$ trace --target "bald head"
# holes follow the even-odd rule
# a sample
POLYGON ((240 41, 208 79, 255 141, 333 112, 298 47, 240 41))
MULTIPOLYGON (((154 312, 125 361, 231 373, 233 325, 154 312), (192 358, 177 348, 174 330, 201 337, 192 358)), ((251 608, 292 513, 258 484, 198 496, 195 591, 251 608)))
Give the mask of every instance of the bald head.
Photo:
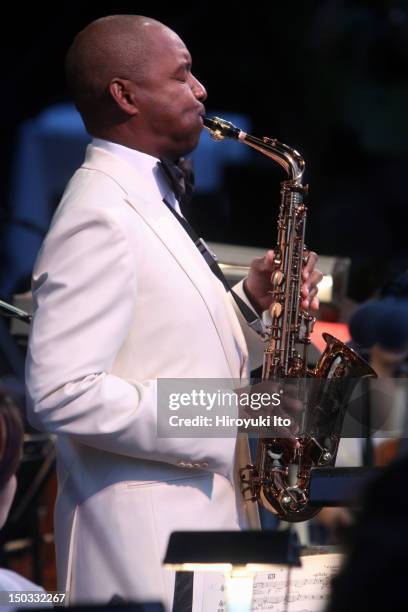
POLYGON ((76 105, 82 116, 88 132, 93 136, 123 145, 159 158, 175 159, 193 150, 197 145, 202 128, 206 90, 192 72, 192 58, 185 44, 176 33, 166 26, 150 18, 127 15, 117 15, 103 18, 93 22, 77 35, 67 55, 66 64, 67 77, 73 93, 76 105))
POLYGON ((155 49, 155 37, 160 30, 171 31, 163 24, 148 17, 132 15, 113 15, 96 20, 90 24, 75 37, 66 57, 66 71, 67 81, 78 109, 82 116, 89 132, 96 135, 101 124, 109 121, 109 116, 114 110, 108 91, 109 83, 116 77, 129 79, 136 83, 142 83, 147 77, 151 65, 150 61, 155 49))

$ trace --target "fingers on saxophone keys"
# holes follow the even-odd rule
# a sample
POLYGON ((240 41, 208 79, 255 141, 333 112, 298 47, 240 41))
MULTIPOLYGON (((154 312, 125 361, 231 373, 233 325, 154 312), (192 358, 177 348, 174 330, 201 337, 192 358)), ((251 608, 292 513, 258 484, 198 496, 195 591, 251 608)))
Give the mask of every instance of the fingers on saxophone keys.
POLYGON ((256 257, 252 260, 251 264, 251 268, 258 272, 264 272, 269 270, 273 270, 274 250, 268 250, 265 256, 260 257, 256 257))
POLYGON ((274 270, 275 266, 274 262, 275 254, 273 250, 268 250, 265 256, 260 258, 259 257, 259 262, 260 266, 259 270, 263 272, 271 272, 274 270))
POLYGON ((318 301, 314 301, 315 298, 318 292, 318 285, 323 278, 323 274, 318 270, 314 270, 310 276, 308 281, 303 283, 301 288, 302 304, 302 308, 306 310, 310 308, 313 310, 318 310, 318 301))
POLYGON ((314 288, 320 283, 323 278, 323 274, 320 270, 316 269, 310 274, 308 281, 309 287, 314 288))
POLYGON ((296 383, 297 383, 297 379, 285 379, 291 381, 289 382, 281 381, 281 386, 280 384, 281 390, 282 398, 287 399, 298 399, 299 393, 299 389, 296 383))
POLYGON ((317 298, 318 288, 314 287, 306 292, 302 289, 301 293, 303 298, 301 304, 302 308, 305 310, 310 310, 317 311, 319 306, 319 302, 317 298))
POLYGON ((290 420, 290 425, 288 428, 293 436, 295 436, 299 433, 300 429, 300 415, 294 415, 293 412, 288 412, 282 411, 282 414, 283 418, 286 418, 290 420))
POLYGON ((282 401, 281 403, 282 409, 289 413, 296 415, 303 412, 303 404, 300 400, 295 397, 289 397, 287 394, 282 396, 282 401))
POLYGON ((314 252, 310 251, 307 256, 307 259, 305 265, 303 266, 302 275, 303 279, 306 281, 314 270, 316 264, 318 259, 318 255, 314 252))
POLYGON ((317 313, 319 309, 319 299, 316 297, 314 297, 311 302, 310 305, 310 311, 314 313, 317 313))

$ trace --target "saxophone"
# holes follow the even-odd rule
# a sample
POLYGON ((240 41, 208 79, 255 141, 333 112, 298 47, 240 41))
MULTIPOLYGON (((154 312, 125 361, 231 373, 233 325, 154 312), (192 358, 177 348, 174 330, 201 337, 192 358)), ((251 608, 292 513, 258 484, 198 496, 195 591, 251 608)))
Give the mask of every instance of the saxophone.
POLYGON ((319 512, 321 508, 310 505, 309 488, 312 468, 334 466, 348 400, 360 378, 376 377, 374 370, 350 348, 327 332, 322 335, 327 345, 315 367, 309 369, 307 354, 315 318, 301 308, 302 265, 307 261, 308 252, 304 243, 307 209, 304 203, 307 187, 302 184, 305 163, 299 152, 269 137, 257 138, 246 133, 223 119, 206 117, 203 123, 217 142, 229 138, 240 141, 274 160, 285 170, 288 178, 281 183, 281 199, 278 223, 278 235, 274 261, 275 267, 271 281, 272 304, 263 314, 265 347, 262 379, 288 383, 295 386, 303 405, 302 420, 295 440, 281 437, 259 437, 255 464, 247 466, 241 470, 242 493, 247 501, 258 502, 284 520, 292 522, 307 520, 319 512), (296 474, 294 482, 290 482, 291 466, 295 466, 296 474))

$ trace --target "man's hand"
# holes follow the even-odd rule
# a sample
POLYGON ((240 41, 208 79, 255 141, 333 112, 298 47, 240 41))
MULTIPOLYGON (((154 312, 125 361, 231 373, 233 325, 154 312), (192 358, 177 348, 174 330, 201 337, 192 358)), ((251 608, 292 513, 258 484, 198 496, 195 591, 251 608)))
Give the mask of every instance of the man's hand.
POLYGON ((251 385, 235 389, 239 399, 239 408, 238 417, 244 419, 254 419, 259 425, 251 425, 245 428, 244 433, 256 433, 264 437, 275 437, 288 439, 297 447, 296 435, 299 431, 299 426, 304 409, 303 403, 299 397, 299 390, 295 382, 264 380, 251 385), (269 424, 256 420, 260 417, 269 417, 269 424))
MULTIPOLYGON (((270 292, 272 288, 271 281, 272 275, 275 270, 274 257, 274 250, 269 250, 264 257, 256 258, 252 261, 248 276, 244 282, 244 289, 249 299, 259 314, 268 309, 272 301, 272 296, 270 292)), ((317 285, 323 279, 323 274, 315 268, 318 257, 315 252, 310 252, 308 256, 307 263, 303 266, 302 275, 303 283, 301 289, 302 301, 301 305, 303 309, 313 312, 317 312, 319 305, 317 294, 318 290, 317 285)))

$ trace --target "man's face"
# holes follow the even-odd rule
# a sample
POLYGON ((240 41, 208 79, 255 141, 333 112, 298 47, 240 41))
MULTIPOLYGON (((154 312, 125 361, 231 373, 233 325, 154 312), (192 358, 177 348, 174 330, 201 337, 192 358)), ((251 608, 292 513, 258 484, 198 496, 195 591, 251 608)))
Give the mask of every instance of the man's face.
POLYGON ((175 159, 190 152, 197 146, 203 123, 204 108, 203 103, 207 96, 205 88, 201 84, 193 75, 191 71, 191 56, 181 39, 173 32, 166 28, 156 30, 154 39, 148 61, 149 65, 146 78, 136 86, 139 115, 137 119, 139 133, 143 130, 143 137, 151 139, 157 149, 157 156, 175 159))

